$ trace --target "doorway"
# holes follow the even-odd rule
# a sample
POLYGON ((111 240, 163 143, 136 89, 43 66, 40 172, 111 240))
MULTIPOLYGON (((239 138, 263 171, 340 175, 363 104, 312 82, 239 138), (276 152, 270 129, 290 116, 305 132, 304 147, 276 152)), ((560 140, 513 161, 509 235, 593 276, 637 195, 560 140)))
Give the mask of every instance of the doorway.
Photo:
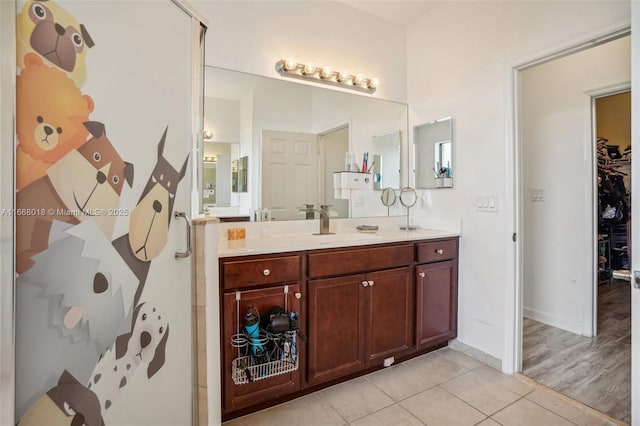
POLYGON ((349 152, 349 127, 346 125, 320 134, 320 141, 319 145, 320 157, 319 155, 320 163, 319 168, 321 171, 321 198, 325 204, 332 205, 331 210, 335 213, 337 218, 349 218, 349 200, 336 198, 335 195, 333 179, 333 172, 344 170, 345 157, 345 153, 349 152))
POLYGON ((630 36, 615 36, 595 46, 589 46, 518 68, 518 126, 520 159, 518 165, 521 180, 519 184, 521 221, 519 225, 522 305, 521 316, 521 362, 519 371, 548 387, 620 420, 629 422, 631 393, 630 314, 614 325, 606 315, 597 316, 599 301, 601 314, 618 302, 622 310, 630 311, 630 287, 626 285, 626 294, 611 295, 598 286, 600 247, 596 242, 599 229, 597 207, 596 137, 590 124, 592 99, 630 86, 630 36), (615 343, 602 351, 591 349, 603 349, 608 341, 615 343), (606 401, 601 396, 605 393, 613 398, 606 401), (595 336, 599 325, 602 334, 595 336))

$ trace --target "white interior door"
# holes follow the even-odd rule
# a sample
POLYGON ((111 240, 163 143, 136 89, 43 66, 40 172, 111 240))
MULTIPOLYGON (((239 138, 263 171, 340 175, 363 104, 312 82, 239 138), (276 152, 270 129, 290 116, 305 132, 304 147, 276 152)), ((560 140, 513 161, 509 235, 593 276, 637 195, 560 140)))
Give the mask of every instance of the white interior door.
POLYGON ((313 204, 317 209, 319 204, 318 191, 318 149, 317 144, 318 136, 314 134, 263 130, 262 135, 262 208, 271 209, 272 217, 278 220, 292 220, 304 218, 303 214, 298 211, 305 204, 313 204))
MULTIPOLYGON (((22 88, 31 84, 27 77, 35 63, 42 74, 60 77, 49 85, 53 107, 30 102, 29 91, 17 94, 17 123, 29 124, 25 106, 53 109, 39 114, 48 121, 51 111, 62 115, 69 106, 62 101, 78 96, 91 100, 87 118, 60 125, 59 135, 80 134, 79 148, 61 154, 33 183, 19 189, 16 195, 18 204, 40 206, 38 219, 49 225, 37 229, 25 221, 17 225, 17 238, 35 230, 45 244, 29 251, 33 265, 19 274, 16 284, 16 420, 23 424, 98 424, 101 416, 106 425, 187 425, 192 423, 192 352, 191 259, 176 259, 175 252, 186 250, 186 222, 173 216, 175 212, 191 212, 191 173, 193 128, 198 109, 193 107, 193 96, 200 84, 192 79, 194 59, 200 54, 193 40, 195 21, 173 1, 83 2, 61 0, 56 2, 20 2, 18 9, 18 57, 29 58, 18 63, 18 85, 22 88), (42 48, 62 31, 76 31, 67 35, 75 47, 52 55, 42 48), (58 212, 53 223, 49 211, 80 211, 77 217, 58 212), (44 206, 56 195, 61 204, 44 206)), ((18 132, 18 147, 29 140, 18 132)), ((19 161, 16 174, 25 171, 19 161)), ((63 46, 62 38, 52 45, 63 46)))

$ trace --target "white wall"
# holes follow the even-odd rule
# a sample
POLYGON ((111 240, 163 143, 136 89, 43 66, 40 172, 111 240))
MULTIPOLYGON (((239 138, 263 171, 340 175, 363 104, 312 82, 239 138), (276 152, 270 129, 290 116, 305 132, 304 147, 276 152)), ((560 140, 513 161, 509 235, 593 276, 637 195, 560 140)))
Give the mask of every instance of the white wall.
POLYGON ((604 33, 629 25, 629 3, 612 1, 591 2, 444 2, 429 14, 409 26, 407 33, 407 84, 408 102, 411 109, 410 126, 449 116, 454 118, 455 176, 453 189, 423 191, 427 201, 426 208, 415 208, 416 214, 436 218, 461 219, 463 223, 460 247, 459 299, 459 340, 496 358, 510 357, 510 349, 504 342, 513 331, 514 312, 511 308, 514 286, 513 255, 514 209, 511 190, 513 183, 509 169, 512 138, 512 68, 533 59, 604 33), (476 196, 494 194, 498 197, 499 212, 483 213, 475 210, 476 196))
MULTIPOLYGON (((2 54, 0 60, 0 210, 9 210, 13 208, 14 190, 14 117, 13 113, 15 85, 15 2, 0 1, 0 50, 2 54)), ((14 369, 13 322, 13 220, 12 214, 0 214, 0 221, 0 406, 0 425, 7 425, 14 424, 14 369)))
POLYGON ((595 155, 591 127, 591 94, 630 84, 630 37, 625 37, 551 62, 523 70, 521 76, 521 108, 523 196, 523 303, 525 316, 579 334, 592 335, 592 307, 594 258, 593 211, 594 194, 593 179, 593 159, 595 155), (532 201, 531 195, 533 188, 543 191, 544 200, 532 201))
POLYGON ((210 20, 206 40, 206 64, 271 77, 279 77, 275 70, 275 63, 280 59, 292 57, 302 63, 312 63, 318 66, 328 65, 337 70, 345 70, 379 78, 380 86, 373 96, 402 102, 406 102, 406 64, 405 31, 403 26, 359 11, 334 1, 230 1, 192 0, 193 5, 210 20))
POLYGON ((204 119, 203 124, 204 130, 213 132, 213 141, 220 142, 239 143, 240 139, 240 102, 231 100, 208 97, 204 97, 204 119))

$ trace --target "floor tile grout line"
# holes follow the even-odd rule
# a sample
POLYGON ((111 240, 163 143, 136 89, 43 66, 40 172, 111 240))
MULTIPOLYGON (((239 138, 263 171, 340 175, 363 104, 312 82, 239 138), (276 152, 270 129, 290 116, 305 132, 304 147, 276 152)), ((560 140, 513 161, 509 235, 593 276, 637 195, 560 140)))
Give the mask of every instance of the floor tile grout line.
POLYGON ((482 415, 486 417, 490 417, 480 410, 461 398, 443 388, 439 385, 438 386, 439 388, 448 394, 457 399, 461 401, 466 405, 478 412, 482 415))
MULTIPOLYGON (((363 377, 375 387, 386 395, 390 398, 396 403, 398 403, 426 391, 435 387, 438 386, 438 385, 430 381, 427 382, 431 385, 427 388, 412 394, 401 399, 397 400, 392 396, 386 392, 384 390, 369 379, 368 375, 363 377)), ((428 380, 427 378, 421 375, 420 376, 428 380)))
POLYGON ((324 394, 324 388, 323 390, 317 391, 320 395, 323 400, 330 406, 333 411, 337 413, 340 418, 345 422, 344 424, 348 425, 351 423, 345 419, 342 415, 331 403, 328 399, 324 394))

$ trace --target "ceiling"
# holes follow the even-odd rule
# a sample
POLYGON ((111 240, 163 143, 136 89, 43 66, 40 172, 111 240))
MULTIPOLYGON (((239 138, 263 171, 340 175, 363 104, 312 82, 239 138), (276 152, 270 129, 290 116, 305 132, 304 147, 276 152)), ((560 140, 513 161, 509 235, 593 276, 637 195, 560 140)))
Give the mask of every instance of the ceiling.
POLYGON ((359 10, 399 24, 406 25, 415 21, 443 2, 443 0, 380 0, 376 1, 368 0, 340 0, 340 2, 359 10))

